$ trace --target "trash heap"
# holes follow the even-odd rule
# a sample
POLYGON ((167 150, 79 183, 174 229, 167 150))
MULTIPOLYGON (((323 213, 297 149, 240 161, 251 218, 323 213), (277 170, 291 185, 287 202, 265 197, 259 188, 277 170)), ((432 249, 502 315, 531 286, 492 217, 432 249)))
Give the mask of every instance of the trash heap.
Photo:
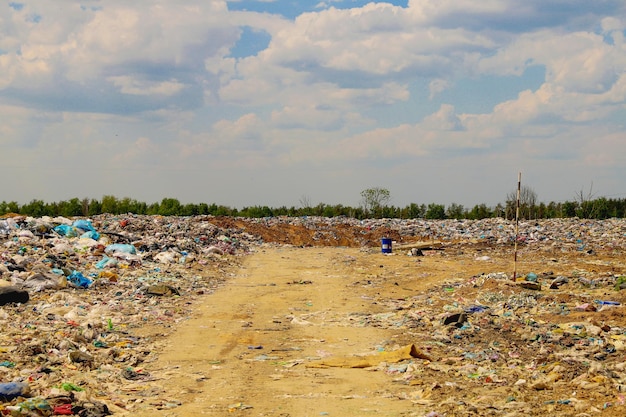
MULTIPOLYGON (((289 244, 297 246, 337 246, 360 247, 380 247, 381 237, 391 238, 398 243, 421 241, 465 242, 474 241, 502 245, 513 243, 516 237, 514 221, 498 218, 474 220, 376 219, 361 220, 345 217, 326 218, 313 216, 299 217, 278 217, 254 219, 221 217, 208 217, 207 221, 222 229, 247 232, 250 243, 270 243, 289 244)), ((626 219, 586 220, 575 218, 565 219, 546 219, 534 221, 520 221, 517 239, 520 244, 540 244, 544 248, 550 250, 554 248, 560 249, 583 251, 593 248, 623 248, 626 241, 626 219)))
POLYGON ((3 330, 0 339, 0 411, 4 415, 75 415, 97 417, 123 410, 132 393, 123 389, 129 382, 151 378, 142 368, 142 363, 153 359, 153 351, 158 345, 158 329, 166 330, 193 313, 191 303, 200 296, 214 290, 237 262, 237 257, 248 252, 248 242, 256 239, 238 230, 221 229, 202 218, 171 218, 128 215, 119 217, 105 215, 90 219, 40 218, 15 217, 0 219, 0 324, 3 330), (157 328, 147 337, 138 336, 139 330, 148 327, 157 328))

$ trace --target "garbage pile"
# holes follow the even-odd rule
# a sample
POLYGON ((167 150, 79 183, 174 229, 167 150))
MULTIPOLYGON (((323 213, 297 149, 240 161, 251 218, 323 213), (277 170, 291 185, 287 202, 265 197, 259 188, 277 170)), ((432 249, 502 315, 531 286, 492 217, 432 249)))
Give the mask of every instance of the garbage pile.
POLYGON ((0 324, 3 330, 0 336, 0 411, 4 415, 75 415, 97 417, 123 410, 132 393, 123 391, 128 382, 151 378, 140 365, 152 359, 158 342, 154 335, 140 336, 136 330, 151 327, 166 329, 193 313, 191 303, 201 295, 210 293, 223 281, 229 269, 237 263, 237 257, 248 252, 248 242, 257 239, 237 230, 222 229, 201 218, 178 218, 126 216, 118 217, 104 215, 91 219, 41 218, 16 217, 0 219, 0 324))
POLYGON ((374 219, 361 220, 345 217, 331 218, 309 216, 305 217, 278 217, 255 219, 210 217, 209 221, 220 228, 242 230, 255 237, 255 243, 270 242, 300 246, 317 246, 380 247, 381 237, 390 238, 399 243, 434 240, 449 242, 467 242, 472 240, 501 245, 512 244, 516 238, 520 244, 539 244, 548 249, 554 248, 581 251, 585 251, 591 248, 623 248, 626 244, 626 219, 592 220, 582 220, 577 218, 557 219, 546 219, 534 221, 520 221, 516 236, 514 221, 498 218, 476 220, 374 219))

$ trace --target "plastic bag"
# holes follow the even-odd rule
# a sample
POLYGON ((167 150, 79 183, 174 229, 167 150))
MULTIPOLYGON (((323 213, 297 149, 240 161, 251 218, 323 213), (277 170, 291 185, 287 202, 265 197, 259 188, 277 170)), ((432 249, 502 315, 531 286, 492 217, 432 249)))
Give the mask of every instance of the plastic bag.
POLYGON ((93 281, 87 278, 81 273, 77 271, 73 271, 71 275, 67 277, 67 281, 72 285, 79 288, 88 288, 93 282, 93 281))
POLYGON ((136 254, 136 249, 133 245, 129 244, 110 244, 112 245, 108 245, 105 249, 105 253, 109 254, 112 253, 120 252, 130 254, 136 254))
POLYGON ((95 229, 92 224, 90 220, 77 220, 71 225, 75 228, 81 229, 83 231, 94 231, 95 233, 95 229))
POLYGON ((55 227, 53 230, 59 234, 63 236, 70 237, 74 237, 78 236, 78 233, 76 229, 72 226, 62 224, 60 225, 55 227))
POLYGON ((7 383, 0 383, 0 398, 4 401, 9 401, 13 399, 18 397, 27 395, 30 391, 30 387, 28 384, 20 382, 11 382, 7 383))
POLYGON ((13 219, 9 218, 10 219, 2 220, 0 222, 0 234, 4 235, 8 235, 12 232, 11 231, 19 228, 17 224, 13 219))
POLYGON ((97 241, 100 237, 100 235, 98 232, 94 231, 88 231, 79 236, 82 238, 90 238, 97 241))
POLYGON ((118 263, 119 262, 115 259, 104 256, 103 259, 96 263, 96 268, 101 269, 103 269, 107 267, 112 267, 117 265, 118 263))

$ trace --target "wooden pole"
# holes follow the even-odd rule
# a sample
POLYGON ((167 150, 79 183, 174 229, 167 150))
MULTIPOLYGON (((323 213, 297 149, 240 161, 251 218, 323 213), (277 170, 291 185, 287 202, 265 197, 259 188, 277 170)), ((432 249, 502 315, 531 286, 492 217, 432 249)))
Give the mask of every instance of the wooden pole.
POLYGON ((518 175, 517 193, 516 204, 515 232, 514 255, 514 270, 512 279, 515 283, 517 276, 517 256, 518 248, 519 226, 519 217, 520 201, 521 179, 521 172, 519 172, 518 175))

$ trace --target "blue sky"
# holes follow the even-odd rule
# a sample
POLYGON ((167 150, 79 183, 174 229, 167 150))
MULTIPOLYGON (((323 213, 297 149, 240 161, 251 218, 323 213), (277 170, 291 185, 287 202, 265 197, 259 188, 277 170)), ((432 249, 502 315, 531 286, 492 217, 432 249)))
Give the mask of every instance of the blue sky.
POLYGON ((312 1, 143 1, 8 1, 0 6, 0 175, 4 178, 0 201, 60 200, 111 195, 153 203, 167 197, 239 207, 252 205, 297 206, 302 202, 359 205, 361 190, 375 186, 390 189, 393 205, 440 203, 496 205, 516 188, 517 173, 522 171, 522 182, 535 190, 541 202, 572 200, 581 192, 626 199, 626 4, 621 0, 559 0, 417 0, 377 2, 342 0, 312 1))

